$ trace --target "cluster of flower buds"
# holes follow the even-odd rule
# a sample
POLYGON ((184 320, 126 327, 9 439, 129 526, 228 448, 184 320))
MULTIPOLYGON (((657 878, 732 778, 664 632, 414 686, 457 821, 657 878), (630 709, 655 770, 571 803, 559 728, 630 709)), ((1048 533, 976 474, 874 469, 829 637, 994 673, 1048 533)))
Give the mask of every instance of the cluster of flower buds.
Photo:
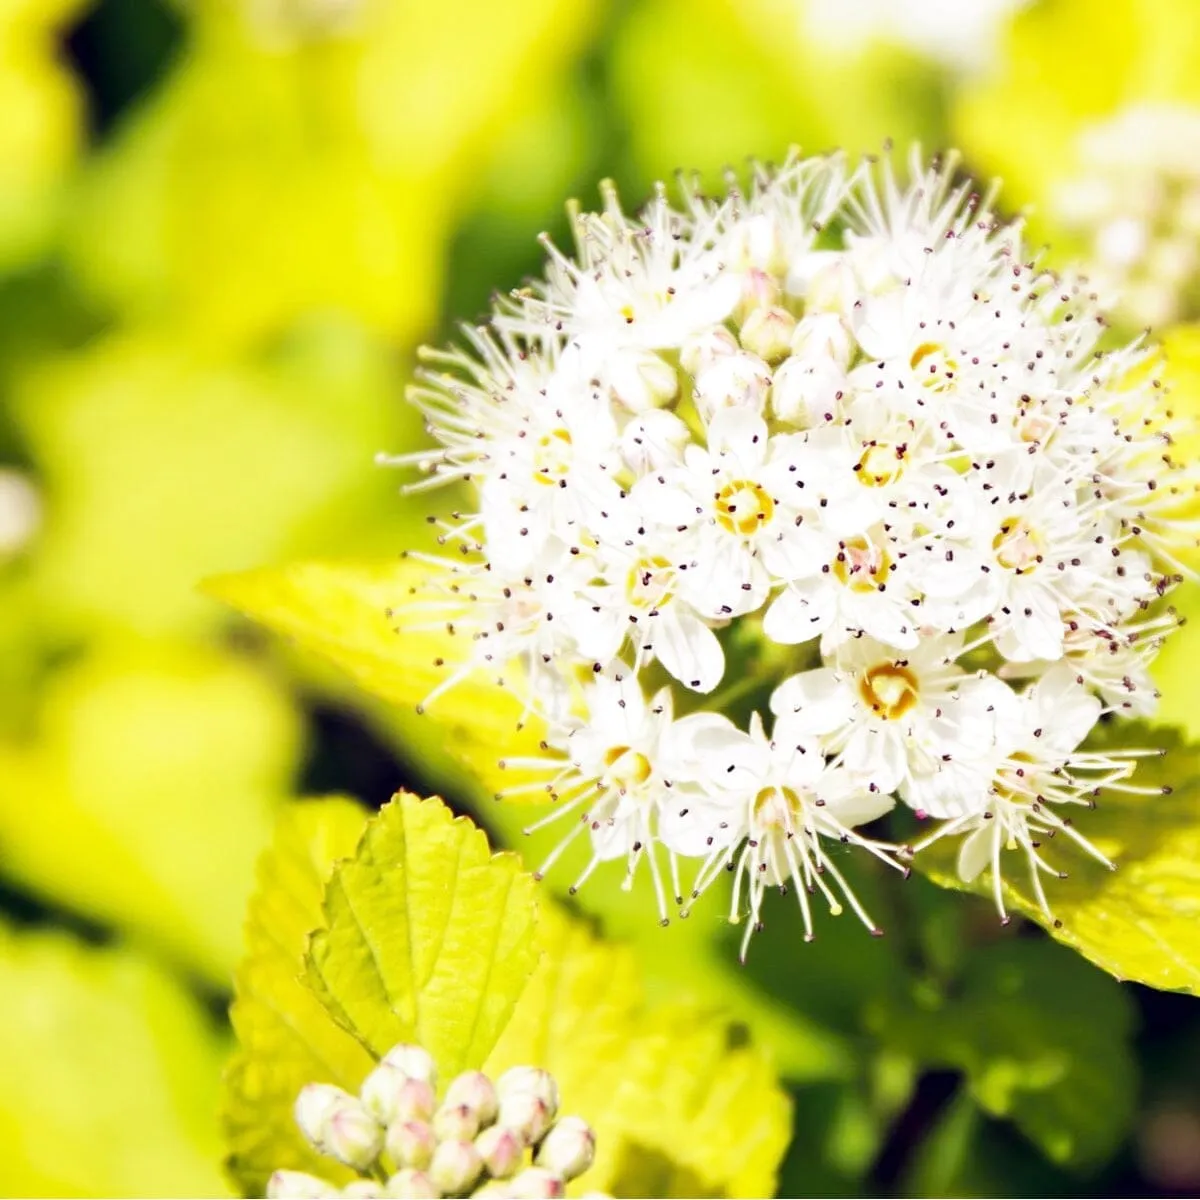
POLYGON ((1147 346, 1106 347, 1106 319, 1083 279, 1053 275, 1027 255, 1019 223, 1003 223, 950 159, 929 168, 914 154, 904 181, 886 160, 853 166, 841 155, 793 160, 714 200, 685 180, 679 209, 661 193, 633 218, 608 187, 602 212, 577 215, 574 258, 550 244, 546 276, 499 300, 488 326, 464 331, 470 348, 426 352, 427 372, 410 394, 440 448, 396 460, 429 473, 415 488, 469 480, 475 500, 439 523, 448 554, 416 555, 434 568, 407 630, 447 625, 464 645, 425 704, 478 669, 501 677, 545 723, 544 753, 507 762, 536 776, 500 793, 549 798, 568 831, 543 870, 575 839, 590 839, 592 853, 575 886, 606 861, 649 869, 664 924, 671 892, 683 911, 727 869, 734 877, 731 919, 757 929, 766 888, 792 892, 812 937, 811 897, 876 929, 827 846, 853 846, 902 869, 910 856, 943 836, 959 839, 962 878, 990 873, 1003 920, 1002 861, 1020 860, 1046 916, 1054 917, 1042 882, 1062 873, 1045 849, 1053 836, 1111 866, 1068 815, 1106 789, 1141 790, 1127 781, 1137 752, 1092 753, 1080 746, 1102 716, 1148 716, 1157 699, 1149 664, 1179 619, 1160 602, 1181 577, 1180 547, 1196 545, 1197 471, 1174 450, 1179 432, 1147 346), (858 831, 900 804, 935 831, 900 845, 858 831))
POLYGON ((584 1173, 594 1160, 595 1136, 589 1125, 578 1117, 558 1115, 558 1088, 551 1074, 535 1067, 514 1067, 494 1082, 481 1071, 468 1071, 451 1080, 438 1101, 436 1067, 430 1055, 418 1046, 402 1044, 391 1049, 365 1080, 357 1097, 330 1084, 311 1084, 302 1089, 295 1106, 296 1123, 314 1148, 363 1176, 339 1189, 316 1175, 279 1169, 271 1177, 267 1195, 276 1198, 372 1197, 421 1198, 486 1196, 528 1200, 564 1196, 566 1183, 584 1173))

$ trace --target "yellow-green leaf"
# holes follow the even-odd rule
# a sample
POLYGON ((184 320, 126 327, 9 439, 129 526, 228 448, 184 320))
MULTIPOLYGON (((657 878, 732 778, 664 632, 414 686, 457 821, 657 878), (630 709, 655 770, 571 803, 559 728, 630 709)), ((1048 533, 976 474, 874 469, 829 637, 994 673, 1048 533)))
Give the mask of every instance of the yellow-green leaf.
POLYGON ((90 948, 64 932, 18 933, 0 925, 0 1055, 5 1067, 0 1099, 0 1194, 11 1196, 214 1196, 223 1194, 213 1114, 224 1047, 203 1009, 177 979, 129 947, 90 948))
POLYGON ((320 923, 322 890, 336 860, 352 855, 367 819, 363 808, 349 800, 327 799, 294 804, 280 816, 272 846, 259 860, 258 886, 249 906, 246 928, 246 955, 237 970, 231 1017, 240 1045, 226 1072, 221 1116, 230 1173, 248 1195, 262 1195, 269 1175, 277 1168, 309 1170, 331 1178, 340 1176, 336 1162, 316 1155, 300 1135, 292 1115, 295 1098, 305 1083, 328 1081, 355 1091, 374 1062, 356 1039, 335 1023, 301 979, 305 940, 320 923))
POLYGON ((791 1134, 790 1105, 766 1059, 721 1014, 692 1003, 646 1007, 638 964, 631 948, 602 942, 583 925, 543 902, 539 916, 538 941, 542 956, 538 969, 484 1069, 494 1073, 525 1062, 539 1065, 556 1075, 565 1110, 584 1116, 597 1130, 597 1163, 579 1183, 620 1196, 773 1195, 776 1171, 791 1134))
MULTIPOLYGON (((366 691, 412 711, 463 662, 472 644, 469 634, 451 635, 442 625, 430 630, 431 616, 425 606, 432 597, 444 602, 448 594, 436 590, 437 570, 411 560, 369 564, 311 562, 214 578, 206 582, 205 590, 257 621, 330 659, 366 691)), ((417 743, 436 742, 442 751, 470 769, 493 792, 529 779, 523 772, 501 770, 498 763, 506 755, 536 754, 542 728, 532 717, 521 725, 522 708, 516 697, 485 675, 475 674, 436 700, 427 713, 408 722, 404 729, 417 743)), ((456 613, 440 608, 437 621, 452 622, 456 613)))
POLYGON ((325 927, 314 934, 308 949, 306 979, 328 1011, 378 1057, 399 1042, 416 1042, 430 1052, 446 1077, 481 1064, 492 1049, 536 965, 534 883, 513 854, 491 855, 485 835, 466 818, 455 818, 441 801, 399 794, 372 820, 354 858, 336 869, 325 892, 325 927))
MULTIPOLYGON (((1050 849, 1052 864, 1069 872, 1069 879, 1046 882, 1048 896, 1061 928, 1048 921, 1034 897, 1022 863, 1005 860, 1004 895, 1010 907, 1046 927, 1054 937, 1120 979, 1130 979, 1161 989, 1200 992, 1200 747, 1184 743, 1177 733, 1162 726, 1123 725, 1116 734, 1129 745, 1168 748, 1165 757, 1147 760, 1135 776, 1138 784, 1173 786, 1172 795, 1132 796, 1111 792, 1101 794, 1098 808, 1075 821, 1078 829, 1118 866, 1112 872, 1061 837, 1050 849)), ((914 865, 942 886, 991 894, 990 870, 968 888, 954 871, 953 855, 949 848, 942 854, 919 853, 914 865)))

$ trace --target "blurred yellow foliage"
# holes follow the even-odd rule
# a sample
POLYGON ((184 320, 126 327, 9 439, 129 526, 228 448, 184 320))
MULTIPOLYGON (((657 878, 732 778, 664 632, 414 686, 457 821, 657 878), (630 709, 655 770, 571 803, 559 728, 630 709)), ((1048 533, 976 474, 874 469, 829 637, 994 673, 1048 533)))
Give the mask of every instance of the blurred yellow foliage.
POLYGON ((0 1056, 5 1064, 3 1092, 0 1096, 0 1192, 9 1196, 215 1196, 227 1194, 218 1167, 217 1133, 214 1118, 218 1070, 225 1048, 204 1011, 182 985, 161 968, 126 947, 89 948, 67 933, 18 933, 0 925, 0 1056))
POLYGON ((262 672, 226 653, 169 643, 117 641, 57 673, 43 695, 40 727, 32 743, 0 745, 0 832, 6 874, 36 892, 96 919, 133 930, 218 986, 225 984, 240 950, 244 907, 251 888, 255 858, 268 837, 275 809, 290 787, 301 729, 288 693, 262 672))

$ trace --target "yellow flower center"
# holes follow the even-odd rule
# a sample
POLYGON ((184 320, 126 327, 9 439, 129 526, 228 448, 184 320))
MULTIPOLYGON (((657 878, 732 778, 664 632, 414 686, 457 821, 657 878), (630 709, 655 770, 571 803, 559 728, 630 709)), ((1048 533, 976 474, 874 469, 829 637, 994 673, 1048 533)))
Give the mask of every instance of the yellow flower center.
POLYGON ((1046 546, 1045 541, 1041 534, 1022 517, 1015 517, 1005 520, 993 540, 993 549, 1000 565, 1020 575, 1032 572, 1042 560, 1046 546))
POLYGON ((570 449, 572 441, 570 434, 565 428, 558 428, 540 436, 537 441, 534 456, 534 470, 533 477, 536 482, 549 486, 558 485, 568 476, 570 465, 570 449))
POLYGON ((832 571, 839 582, 857 592, 869 592, 877 590, 885 584, 890 572, 891 562, 886 550, 861 535, 843 542, 831 567, 832 571))
POLYGON ((884 442, 873 442, 866 446, 855 468, 858 482, 865 486, 874 487, 885 486, 895 481, 902 475, 908 455, 908 448, 905 444, 895 445, 884 442))
POLYGON ((796 830, 802 822, 803 805, 800 797, 792 788, 772 786, 761 789, 757 794, 753 803, 753 813, 756 823, 761 827, 772 827, 787 830, 796 830))
POLYGON ((919 699, 919 686, 916 676, 906 667, 897 663, 888 662, 871 667, 859 679, 858 687, 860 698, 876 715, 886 720, 900 719, 914 709, 919 699))
POLYGON ((747 480, 734 480, 724 486, 715 496, 715 511, 717 521, 727 532, 745 537, 751 536, 770 522, 774 516, 775 502, 761 485, 747 480))
POLYGON ((636 788, 648 780, 652 772, 651 764, 644 755, 625 746, 617 746, 609 749, 604 756, 606 768, 603 781, 608 786, 616 789, 623 794, 636 788))
POLYGON ((944 346, 935 342, 923 342, 915 348, 910 358, 910 364, 913 370, 919 374, 922 386, 934 391, 945 391, 951 388, 959 369, 959 363, 954 359, 949 357, 944 346))
POLYGON ((626 583, 627 596, 631 604, 641 609, 661 609, 672 600, 673 567, 668 560, 660 556, 641 558, 628 572, 626 583))

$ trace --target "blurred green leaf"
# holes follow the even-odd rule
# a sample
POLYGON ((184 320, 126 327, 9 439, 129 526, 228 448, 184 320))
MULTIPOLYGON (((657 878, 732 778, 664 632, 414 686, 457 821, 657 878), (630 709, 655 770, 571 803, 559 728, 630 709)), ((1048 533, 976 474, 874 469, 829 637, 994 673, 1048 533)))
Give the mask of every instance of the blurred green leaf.
POLYGON ((0 7, 0 110, 7 115, 0 128, 0 271, 23 266, 44 249, 60 213, 62 184, 85 136, 83 91, 58 54, 57 40, 76 12, 85 6, 87 0, 6 0, 0 7))
POLYGON ((42 694, 38 726, 31 740, 0 743, 0 870, 8 878, 86 914, 139 933, 221 986, 225 984, 241 947, 240 929, 257 855, 267 841, 274 810, 288 790, 298 751, 299 719, 288 697, 270 678, 246 662, 221 651, 133 641, 112 642, 57 672, 42 694))
POLYGON ((551 102, 551 90, 603 7, 598 0, 524 0, 518 11, 483 0, 411 5, 366 0, 345 6, 213 2, 190 7, 189 53, 89 167, 69 241, 71 263, 91 288, 137 322, 172 322, 207 346, 247 345, 314 310, 345 310, 374 330, 406 342, 434 319, 441 285, 440 255, 455 214, 474 188, 495 139, 551 102))
MULTIPOLYGON (((263 569, 207 580, 203 589, 248 616, 330 659, 366 691, 412 711, 464 661, 471 639, 449 635, 440 623, 453 621, 453 611, 440 609, 430 629, 429 600, 447 601, 449 595, 436 589, 437 570, 410 560, 386 563, 300 563, 277 569, 263 569), (405 625, 421 627, 406 633, 405 625)), ((531 716, 519 730, 523 710, 515 696, 477 672, 435 702, 421 720, 406 726, 416 737, 410 747, 420 756, 427 740, 469 767, 491 793, 533 778, 525 772, 499 770, 499 761, 506 755, 538 754, 541 724, 531 716)))
POLYGON ((239 1047, 225 1073, 221 1111, 227 1167, 246 1195, 263 1195, 269 1175, 276 1169, 305 1170, 346 1182, 353 1174, 314 1152, 300 1134, 293 1117, 293 1105, 302 1087, 311 1082, 328 1082, 355 1091, 374 1062, 356 1039, 337 1025, 301 979, 306 939, 321 923, 323 889, 336 861, 353 854, 368 816, 357 803, 339 798, 293 804, 280 815, 272 845, 259 860, 257 889, 249 904, 246 926, 246 954, 237 969, 231 1017, 239 1047))
POLYGON ((371 462, 380 449, 402 446, 418 425, 414 413, 395 403, 396 380, 388 349, 347 324, 323 320, 249 362, 206 357, 165 336, 118 335, 31 370, 17 389, 17 416, 41 470, 50 504, 32 568, 44 624, 91 635, 99 626, 151 633, 195 632, 213 624, 221 615, 194 593, 202 575, 336 545, 345 550, 380 550, 402 538, 400 518, 389 529, 378 517, 388 511, 396 480, 371 462))
MULTIPOLYGON (((1177 732, 1162 726, 1123 722, 1116 733, 1123 745, 1164 748, 1166 756, 1144 760, 1134 782, 1153 788, 1164 784, 1174 789, 1170 796, 1134 796, 1112 792, 1101 793, 1098 809, 1079 819, 1079 830, 1118 866, 1113 872, 1081 851, 1073 852, 1060 838, 1055 861, 1069 871, 1069 878, 1047 884, 1048 896, 1061 927, 1048 920, 1035 899, 1022 865, 1010 865, 1004 876, 1005 904, 1045 927, 1055 939, 1076 950, 1118 979, 1130 979, 1153 987, 1196 993, 1200 988, 1200 747, 1186 744, 1177 732)), ((914 866, 942 887, 991 894, 991 868, 969 886, 962 883, 955 869, 952 849, 935 847, 916 856, 914 866)))
POLYGON ((747 1045, 720 1011, 686 1002, 646 1008, 636 956, 629 948, 600 941, 582 924, 543 904, 538 925, 539 966, 485 1067, 491 1074, 522 1063, 536 1063, 555 1074, 567 1110, 582 1114, 597 1131, 597 1162, 581 1183, 620 1196, 773 1195, 777 1167, 791 1135, 790 1105, 762 1051, 747 1045))
POLYGON ((927 1066, 961 1069, 971 1094, 984 1111, 1010 1120, 1052 1160, 1086 1170, 1109 1159, 1133 1122, 1138 1082, 1132 1043, 1133 1004, 1130 996, 1109 978, 1046 940, 1008 939, 979 949, 968 959, 961 980, 944 995, 922 990, 920 1004, 911 1010, 879 1011, 880 1030, 890 1043, 906 1050, 927 1066))
POLYGON ((378 1057, 400 1042, 417 1042, 432 1055, 446 1078, 480 1065, 494 1046, 535 966, 533 882, 513 855, 491 856, 485 835, 465 818, 455 818, 443 802, 402 793, 389 802, 371 822, 354 858, 336 868, 327 887, 323 906, 326 926, 311 937, 305 980, 334 1018, 378 1057))
POLYGON ((0 1055, 4 1063, 4 1086, 0 1101, 0 1193, 11 1196, 217 1196, 225 1193, 219 1173, 214 1110, 223 1045, 202 1009, 177 980, 129 948, 88 948, 63 932, 18 933, 0 926, 0 1055))

